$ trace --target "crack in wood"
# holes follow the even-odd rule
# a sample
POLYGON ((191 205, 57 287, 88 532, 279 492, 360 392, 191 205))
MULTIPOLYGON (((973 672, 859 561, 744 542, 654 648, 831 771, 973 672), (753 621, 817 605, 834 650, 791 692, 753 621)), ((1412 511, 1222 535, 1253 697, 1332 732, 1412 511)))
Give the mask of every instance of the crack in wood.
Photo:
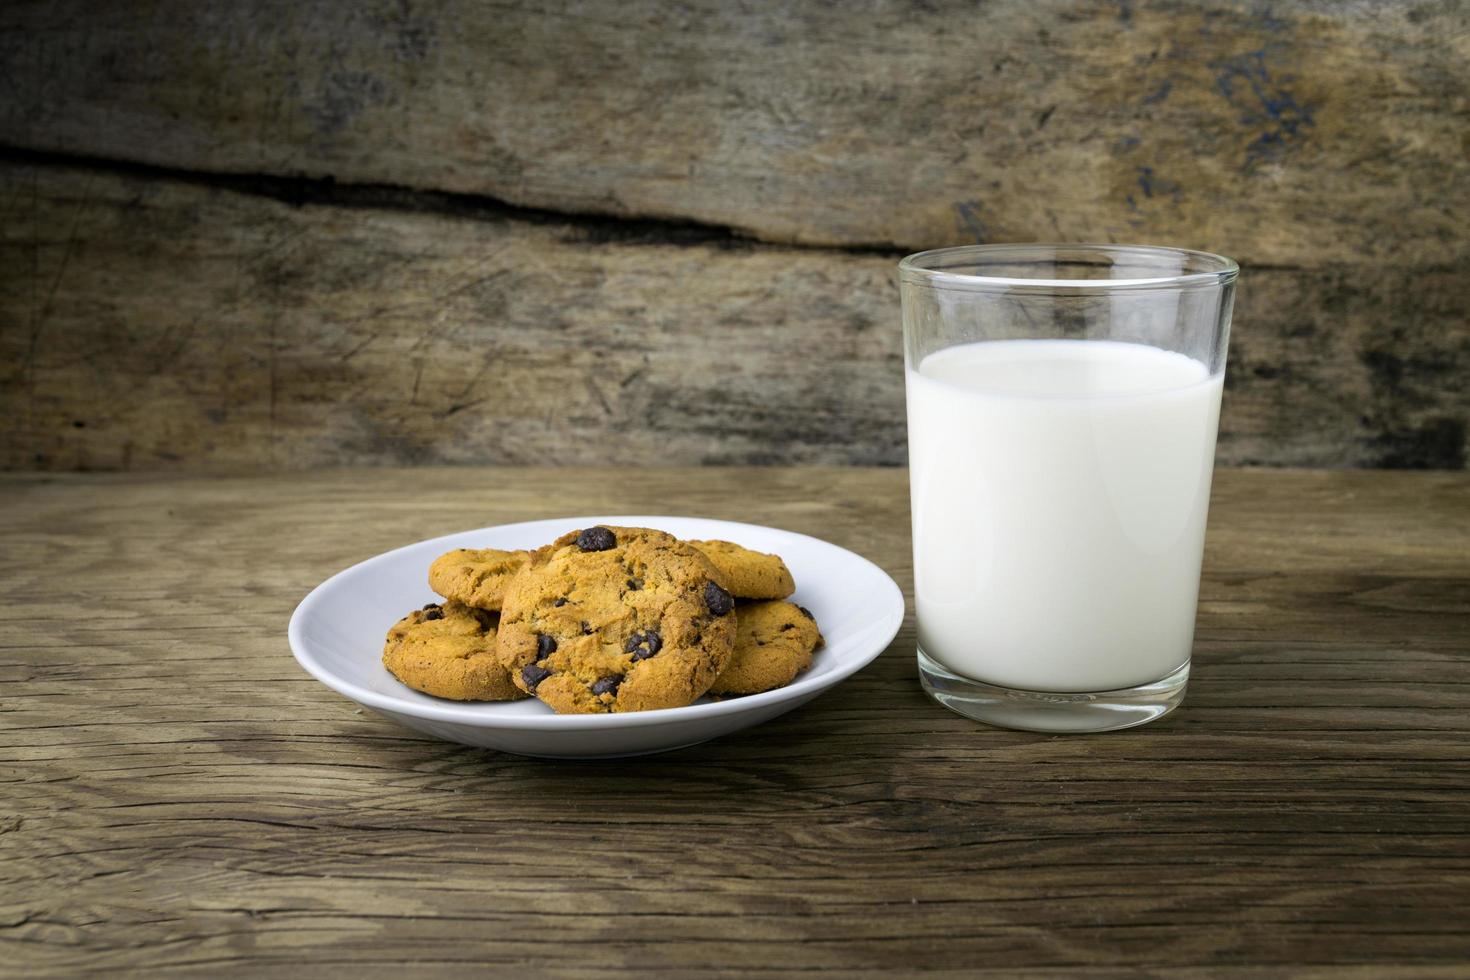
POLYGON ((392 211, 462 218, 481 221, 517 221, 539 225, 563 225, 573 227, 580 241, 592 244, 703 246, 730 249, 770 248, 841 254, 901 257, 911 251, 893 242, 882 242, 824 245, 762 240, 727 226, 690 219, 561 210, 521 205, 491 195, 441 191, 393 184, 337 182, 330 174, 322 176, 211 172, 80 154, 43 151, 0 143, 0 162, 25 166, 65 168, 180 182, 275 200, 298 208, 307 205, 392 211))

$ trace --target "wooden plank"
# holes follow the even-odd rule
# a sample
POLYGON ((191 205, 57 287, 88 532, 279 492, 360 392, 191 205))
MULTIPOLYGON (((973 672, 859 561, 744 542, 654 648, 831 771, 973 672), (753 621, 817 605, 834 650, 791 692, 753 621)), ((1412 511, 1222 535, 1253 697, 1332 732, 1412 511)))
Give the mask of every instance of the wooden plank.
POLYGON ((1255 264, 1439 266, 1464 251, 1470 177, 1463 137, 1470 20, 1463 4, 1313 2, 998 0, 978 9, 964 0, 887 0, 833 9, 776 2, 586 0, 538 3, 204 3, 164 0, 141 7, 68 0, 19 0, 0 11, 1 142, 20 147, 218 172, 286 174, 454 191, 560 211, 697 220, 773 241, 890 245, 904 250, 977 240, 1136 240, 1209 248, 1255 264))
POLYGON ((390 546, 485 524, 590 511, 683 512, 777 524, 859 550, 911 587, 905 473, 889 469, 416 469, 231 477, 0 474, 0 767, 0 951, 9 970, 34 978, 101 972, 392 976, 473 969, 563 974, 835 971, 868 977, 922 969, 1132 977, 1142 970, 1193 976, 1459 976, 1470 954, 1464 923, 1470 899, 1470 532, 1467 475, 1223 470, 1216 480, 1191 697, 1179 714, 1153 727, 1096 737, 1047 737, 979 728, 928 703, 914 678, 912 624, 873 665, 809 706, 750 732, 664 756, 599 764, 537 761, 434 742, 365 713, 306 677, 289 658, 282 635, 292 604, 325 575, 390 546))
MULTIPOLYGON (((906 444, 894 256, 731 243, 661 244, 566 223, 511 218, 499 213, 301 206, 191 183, 101 171, 11 165, 0 174, 0 413, 0 466, 52 470, 302 468, 340 464, 496 463, 630 464, 771 463, 903 464, 906 444)), ((1247 269, 1237 310, 1218 456, 1227 464, 1463 468, 1470 443, 1470 393, 1456 381, 1470 369, 1463 264, 1447 269, 1247 269)))

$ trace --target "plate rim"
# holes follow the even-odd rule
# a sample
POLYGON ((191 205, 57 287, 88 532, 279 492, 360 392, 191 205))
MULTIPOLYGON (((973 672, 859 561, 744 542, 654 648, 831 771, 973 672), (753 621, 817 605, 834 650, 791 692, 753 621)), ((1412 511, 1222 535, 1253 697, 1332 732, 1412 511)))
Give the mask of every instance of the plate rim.
POLYGON ((778 704, 808 694, 814 696, 838 684, 876 660, 892 644, 907 614, 906 599, 891 575, 867 557, 815 536, 771 526, 692 515, 576 515, 536 519, 469 529, 410 542, 355 563, 325 578, 297 603, 288 622, 287 637, 294 659, 309 675, 329 689, 367 708, 426 720, 490 730, 574 732, 698 722, 778 704), (327 669, 309 650, 303 634, 305 620, 338 580, 368 566, 389 563, 402 552, 469 534, 530 528, 544 524, 614 524, 622 526, 658 527, 654 522, 694 520, 733 528, 774 532, 836 550, 872 569, 882 590, 889 593, 893 608, 884 614, 892 626, 886 637, 871 650, 820 675, 802 678, 775 690, 713 702, 638 712, 576 715, 572 714, 521 715, 497 718, 485 711, 496 706, 493 702, 418 703, 399 699, 362 687, 327 669))

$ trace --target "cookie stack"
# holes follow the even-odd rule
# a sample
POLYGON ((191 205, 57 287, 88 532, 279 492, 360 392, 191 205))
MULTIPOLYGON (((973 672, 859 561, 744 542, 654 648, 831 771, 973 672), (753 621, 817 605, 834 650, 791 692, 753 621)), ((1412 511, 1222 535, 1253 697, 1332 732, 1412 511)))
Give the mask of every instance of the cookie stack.
POLYGON ((412 612, 390 628, 382 662, 399 681, 418 691, 453 700, 500 701, 535 696, 560 713, 629 712, 684 706, 707 694, 726 696, 757 693, 786 685, 809 664, 822 639, 810 611, 784 600, 794 592, 794 580, 781 558, 722 541, 684 541, 654 529, 598 526, 573 531, 534 551, 459 549, 439 557, 429 568, 429 585, 447 601, 412 612))

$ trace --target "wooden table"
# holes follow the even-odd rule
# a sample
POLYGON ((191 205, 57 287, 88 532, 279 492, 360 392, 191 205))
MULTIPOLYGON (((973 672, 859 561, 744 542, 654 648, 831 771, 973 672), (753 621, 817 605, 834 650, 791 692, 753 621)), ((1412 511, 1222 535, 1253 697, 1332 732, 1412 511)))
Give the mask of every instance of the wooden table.
POLYGON ((351 470, 238 478, 10 474, 0 478, 0 587, 0 974, 57 977, 121 969, 154 976, 257 973, 401 978, 410 967, 457 975, 481 966, 549 974, 834 971, 878 976, 922 968, 1048 975, 1086 966, 1117 977, 1181 967, 1189 974, 1470 976, 1470 474, 1227 470, 1217 475, 1191 691, 1184 709, 1159 724, 1121 734, 1057 737, 985 729, 932 705, 915 680, 912 622, 872 666, 813 703, 758 729, 676 753, 626 761, 546 762, 432 741, 363 711, 304 675, 288 654, 284 626, 296 601, 332 571, 415 539, 500 522, 585 512, 686 513, 767 523, 818 535, 868 556, 911 585, 905 473, 899 469, 572 470, 351 470))

